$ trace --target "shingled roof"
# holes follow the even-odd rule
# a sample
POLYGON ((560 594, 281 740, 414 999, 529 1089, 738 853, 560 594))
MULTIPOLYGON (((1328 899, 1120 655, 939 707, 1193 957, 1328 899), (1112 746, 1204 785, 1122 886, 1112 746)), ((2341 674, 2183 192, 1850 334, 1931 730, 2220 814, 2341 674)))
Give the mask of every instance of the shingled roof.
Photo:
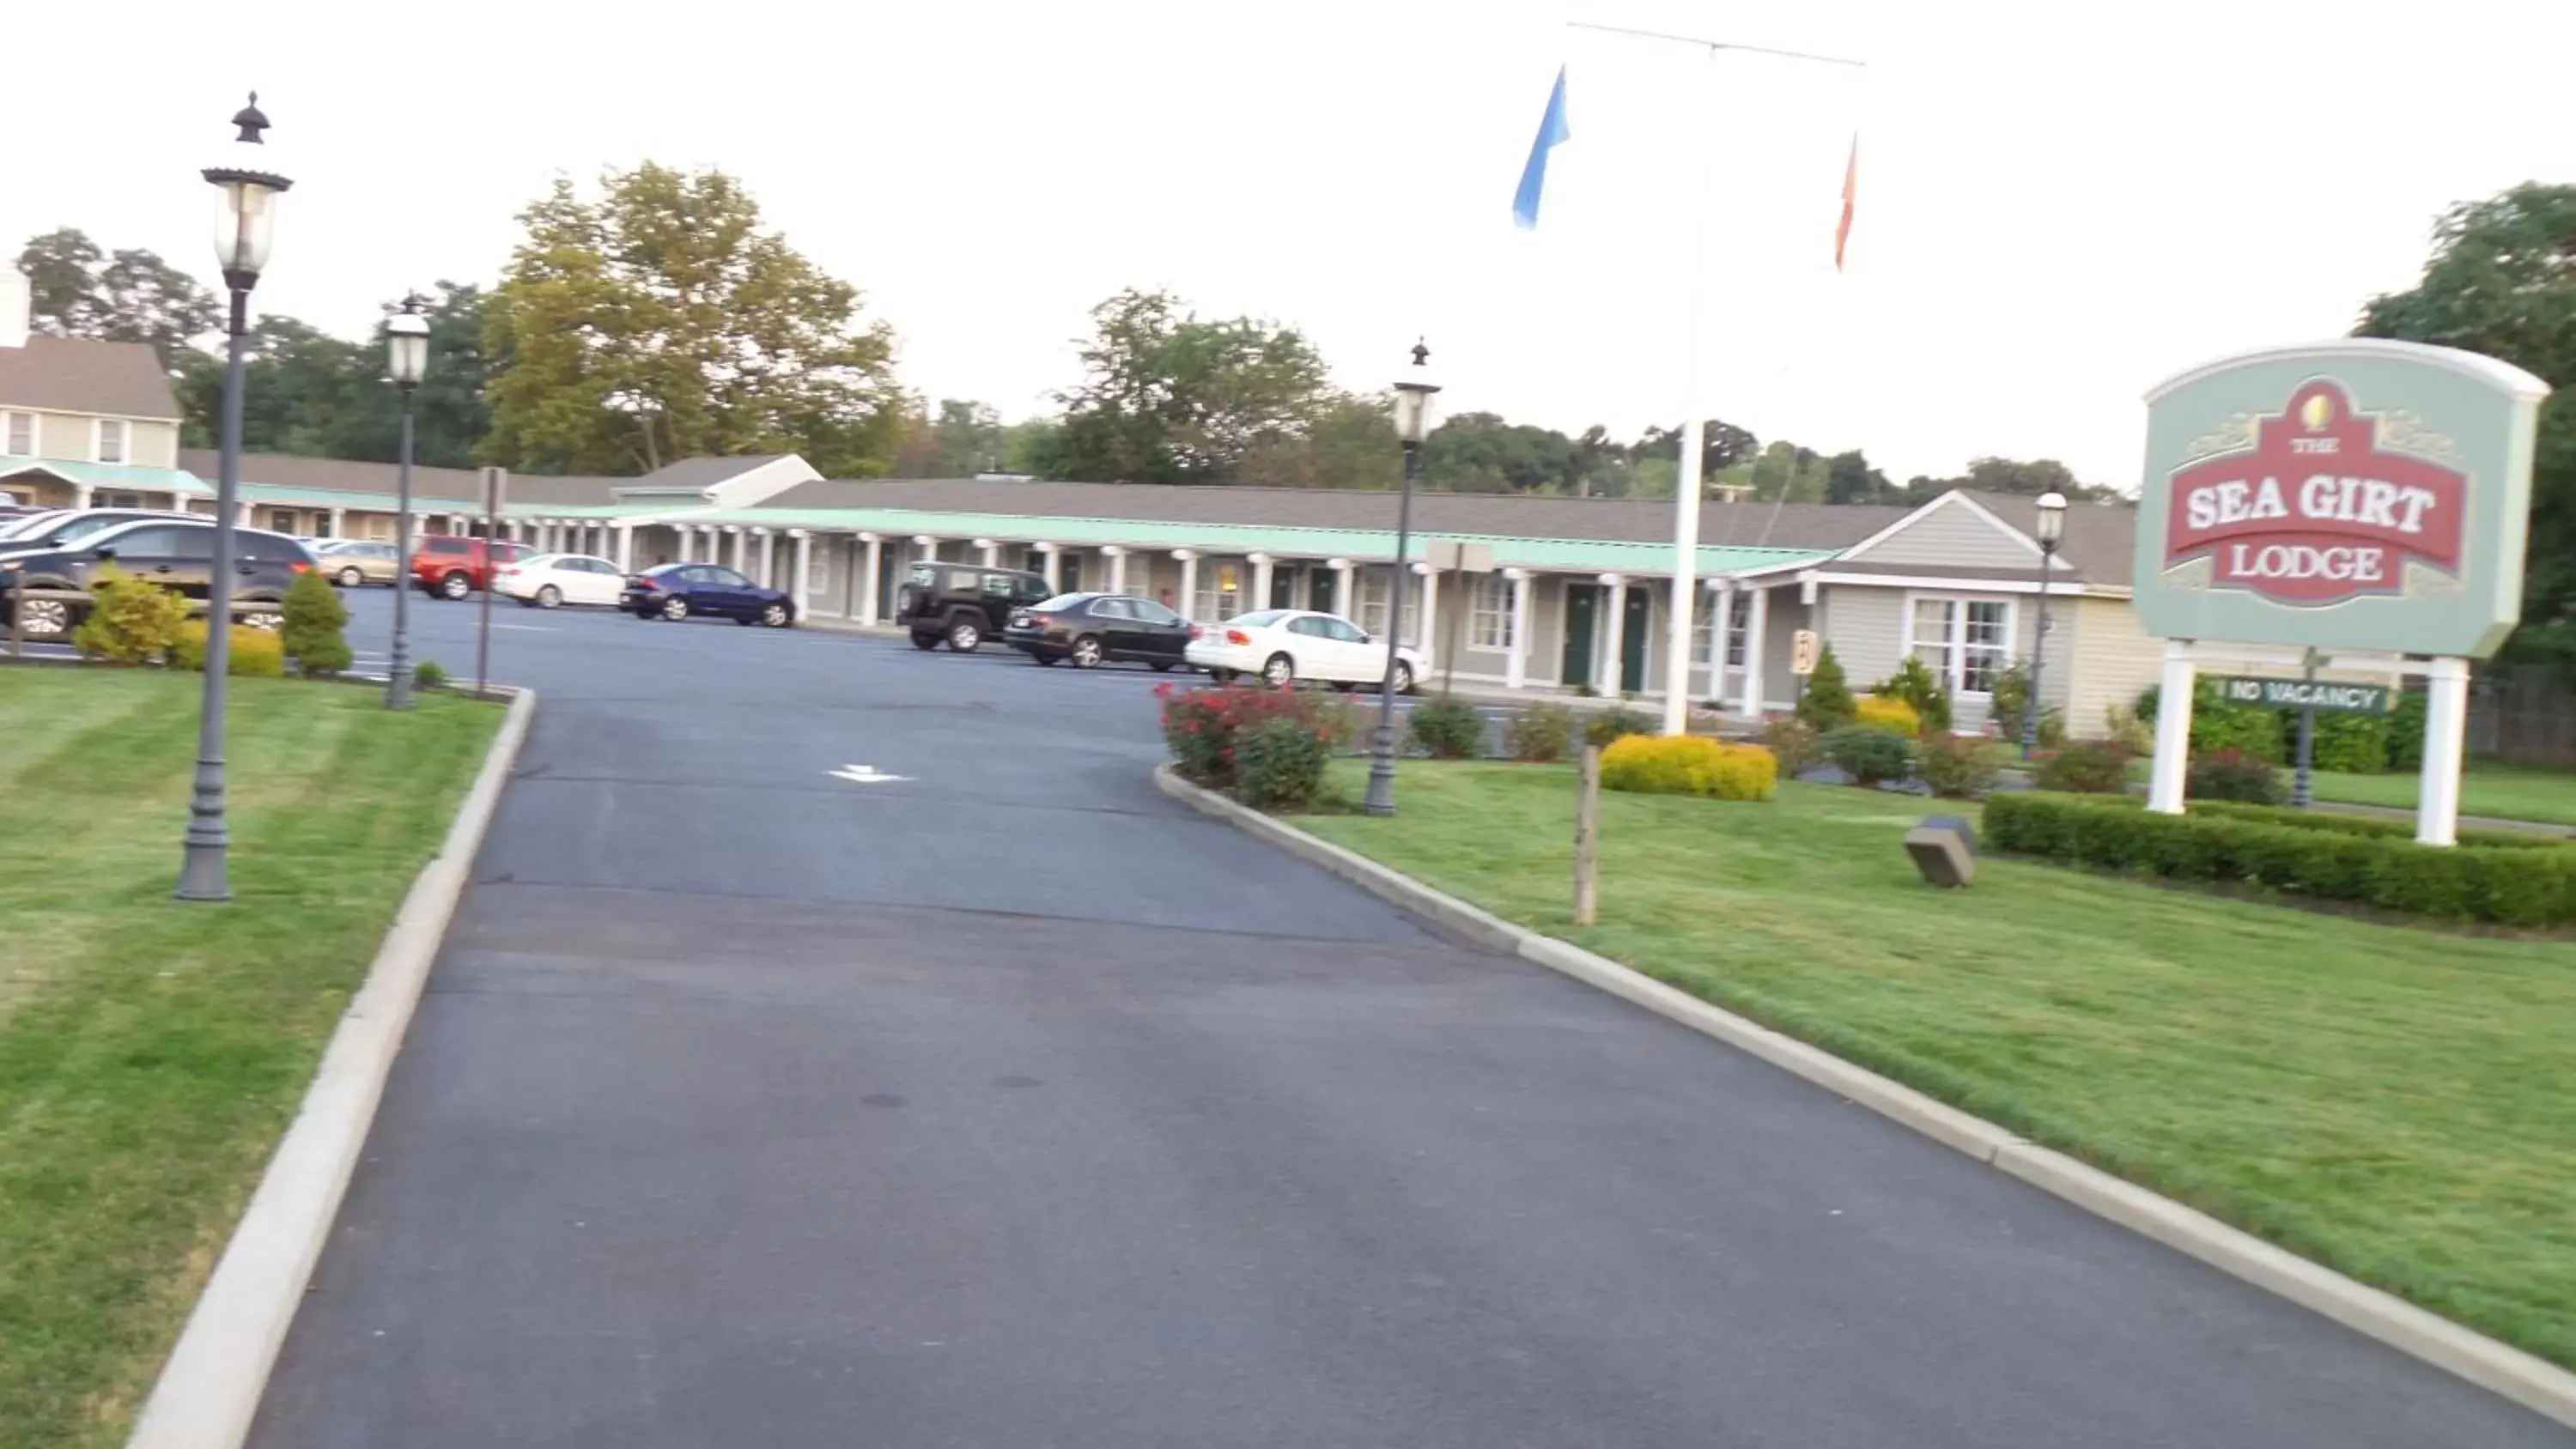
MULTIPOLYGON (((242 481, 280 487, 397 496, 400 470, 397 464, 257 453, 243 456, 242 481)), ((620 478, 512 474, 508 497, 512 504, 605 505, 613 501, 610 488, 638 480, 620 478)), ((414 466, 414 500, 449 503, 479 501, 481 487, 477 470, 414 466)), ((221 456, 212 449, 181 449, 180 467, 211 483, 217 476, 221 456)))
POLYGON ((36 335, 30 335, 21 347, 0 347, 0 407, 178 422, 181 416, 168 375, 151 345, 36 335))

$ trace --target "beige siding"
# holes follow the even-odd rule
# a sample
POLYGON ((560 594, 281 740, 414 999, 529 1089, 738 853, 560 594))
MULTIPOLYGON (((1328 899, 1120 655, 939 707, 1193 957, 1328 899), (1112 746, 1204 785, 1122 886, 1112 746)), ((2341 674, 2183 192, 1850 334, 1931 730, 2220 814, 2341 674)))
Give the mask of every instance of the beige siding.
POLYGON ((1978 567, 2019 570, 2036 568, 2037 556, 2034 546, 1963 504, 1949 504, 1919 514, 1903 528, 1876 545, 1850 557, 1878 566, 1903 564, 1978 567))
POLYGON ((160 468, 176 468, 179 439, 178 424, 161 422, 135 422, 129 424, 129 449, 127 462, 133 465, 160 468))
POLYGON ((1832 648, 1855 694, 1892 673, 1899 663, 1906 593, 1900 589, 1836 584, 1819 586, 1826 644, 1832 648))
POLYGON ((67 461, 93 461, 94 441, 91 419, 86 416, 56 413, 37 414, 38 456, 67 461))
POLYGON ((2145 633, 2129 600, 2088 597, 2070 601, 2053 601, 2052 607, 2074 604, 2073 665, 2066 673, 2071 690, 2066 700, 2068 730, 2072 737, 2094 737, 2106 732, 2105 709, 2112 704, 2127 706, 2160 676, 2163 641, 2145 633))

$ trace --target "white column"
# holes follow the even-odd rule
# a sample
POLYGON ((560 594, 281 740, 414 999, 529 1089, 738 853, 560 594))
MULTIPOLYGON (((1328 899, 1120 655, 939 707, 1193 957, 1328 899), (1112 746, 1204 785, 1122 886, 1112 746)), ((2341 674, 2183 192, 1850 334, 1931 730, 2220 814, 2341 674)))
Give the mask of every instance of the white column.
POLYGON ((335 538, 347 537, 346 524, 346 509, 342 507, 332 507, 329 513, 329 523, 331 536, 335 538))
POLYGON ((630 523, 616 524, 617 548, 617 561, 621 571, 632 573, 634 569, 634 525, 630 523))
POLYGON ((1182 578, 1178 601, 1178 611, 1186 618, 1192 617, 1195 607, 1198 555, 1193 549, 1174 549, 1172 554, 1182 562, 1182 578))
MULTIPOLYGON (((2183 814, 2196 673, 2190 640, 2167 640, 2160 683, 2155 747, 2147 809, 2173 815, 2183 814)), ((2038 708, 2035 699, 2025 707, 2038 708)))
POLYGON ((1044 573, 1050 592, 1061 592, 1061 547, 1050 543, 1042 543, 1036 546, 1042 551, 1045 560, 1044 573))
POLYGON ((1751 590, 1747 613, 1744 685, 1744 713, 1749 719, 1760 720, 1765 712, 1765 643, 1767 635, 1767 603, 1770 589, 1756 586, 1751 590))
POLYGON ((860 622, 866 626, 875 626, 879 621, 879 581, 881 566, 883 541, 880 535, 873 533, 862 534, 864 545, 864 577, 862 583, 860 610, 860 622))
POLYGON ((1246 557, 1253 569, 1251 591, 1246 600, 1246 612, 1271 608, 1274 560, 1267 552, 1253 552, 1246 557))
POLYGON ((1127 549, 1116 545, 1104 545, 1100 552, 1109 559, 1109 570, 1108 591, 1113 594, 1126 593, 1125 568, 1127 549))
POLYGON ((1726 696, 1724 676, 1727 656, 1728 627, 1731 620, 1735 587, 1732 578, 1711 579, 1713 620, 1709 673, 1708 697, 1722 709, 1726 696))
MULTIPOLYGON (((93 490, 91 485, 75 483, 73 489, 73 506, 78 509, 87 509, 92 507, 93 490)), ((245 516, 243 522, 247 521, 248 504, 244 504, 240 506, 245 516)))
POLYGON ((1621 693, 1625 682, 1620 674, 1624 659, 1624 624, 1625 580, 1622 574, 1602 574, 1598 581, 1610 590, 1607 597, 1607 617, 1604 627, 1606 646, 1595 658, 1595 688, 1604 696, 1615 696, 1621 693))
POLYGON ((916 535, 913 541, 919 549, 918 559, 924 561, 935 560, 938 538, 930 535, 916 535))
POLYGON ((1442 573, 1425 565, 1417 564, 1415 568, 1421 579, 1416 646, 1427 667, 1435 664, 1434 655, 1440 641, 1437 625, 1438 594, 1442 573))
POLYGON ((808 607, 811 584, 811 536, 806 530, 793 530, 790 535, 795 543, 793 571, 793 595, 797 612, 801 615, 808 607))
POLYGON ((2465 741, 2469 669, 2465 658, 2447 657, 2429 660, 2427 714, 2423 747, 2416 841, 2422 844, 2445 847, 2455 845, 2465 741))
POLYGON ((1353 594, 1354 588, 1354 563, 1346 558, 1327 559, 1326 566, 1335 572, 1334 601, 1334 613, 1347 620, 1355 619, 1353 594))
MULTIPOLYGON (((764 528, 756 528, 751 531, 751 536, 760 540, 760 570, 751 576, 759 581, 762 588, 773 589, 778 587, 778 559, 775 551, 778 544, 778 536, 764 528)), ((749 548, 750 544, 746 543, 742 547, 749 548)))
POLYGON ((1531 576, 1527 569, 1505 569, 1505 575, 1511 586, 1511 633, 1506 676, 1506 688, 1517 690, 1524 687, 1526 679, 1526 664, 1529 647, 1531 576))

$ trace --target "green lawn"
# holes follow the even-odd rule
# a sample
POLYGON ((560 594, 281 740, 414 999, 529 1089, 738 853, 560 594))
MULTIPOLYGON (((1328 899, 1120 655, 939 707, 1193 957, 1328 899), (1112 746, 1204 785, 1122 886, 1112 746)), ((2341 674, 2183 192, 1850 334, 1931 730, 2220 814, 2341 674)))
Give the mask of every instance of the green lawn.
MULTIPOLYGON (((2461 814, 2576 826, 2576 773, 2497 764, 2472 764, 2463 774, 2461 814)), ((2420 781, 2416 774, 2362 775, 2320 771, 2313 776, 2314 795, 2320 800, 2387 806, 2413 811, 2417 806, 2420 781)))
MULTIPOLYGON (((1787 785, 1772 804, 1734 804, 1604 793, 1598 927, 1578 930, 1569 918, 1573 775, 1567 767, 1405 764, 1395 819, 1319 814, 1299 824, 1533 928, 1574 941, 2147 1185, 2562 1364, 2576 1365, 2576 1110, 2576 945, 2447 935, 2190 893, 2035 864, 1987 859, 1972 889, 1943 893, 1921 885, 1898 840, 1925 802, 1845 788, 1787 785)), ((1340 763, 1336 786, 1356 799, 1362 767, 1340 763)))
POLYGON ((117 1446, 308 1080, 322 1047, 415 873, 434 853, 502 715, 498 708, 433 694, 409 717, 386 714, 374 690, 288 681, 234 680, 228 753, 233 903, 214 907, 173 902, 196 741, 197 675, 0 667, 0 1046, 0 1447, 117 1446))

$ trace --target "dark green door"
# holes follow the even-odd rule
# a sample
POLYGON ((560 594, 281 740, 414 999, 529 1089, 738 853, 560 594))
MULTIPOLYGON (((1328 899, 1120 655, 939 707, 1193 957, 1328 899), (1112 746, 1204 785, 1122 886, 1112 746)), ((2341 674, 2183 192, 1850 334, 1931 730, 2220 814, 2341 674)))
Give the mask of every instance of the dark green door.
POLYGON ((1637 691, 1646 688, 1646 658, 1653 597, 1647 591, 1632 585, 1625 592, 1622 637, 1622 691, 1637 691))
POLYGON ((1270 597, 1264 602, 1263 607, 1277 609, 1294 608, 1296 569, 1292 567, 1274 567, 1270 597))
POLYGON ((1310 611, 1330 613, 1335 610, 1338 574, 1330 568, 1316 568, 1308 570, 1309 600, 1306 606, 1310 611))
POLYGON ((1568 585, 1562 665, 1560 680, 1567 687, 1591 684, 1598 586, 1586 584, 1568 585))

